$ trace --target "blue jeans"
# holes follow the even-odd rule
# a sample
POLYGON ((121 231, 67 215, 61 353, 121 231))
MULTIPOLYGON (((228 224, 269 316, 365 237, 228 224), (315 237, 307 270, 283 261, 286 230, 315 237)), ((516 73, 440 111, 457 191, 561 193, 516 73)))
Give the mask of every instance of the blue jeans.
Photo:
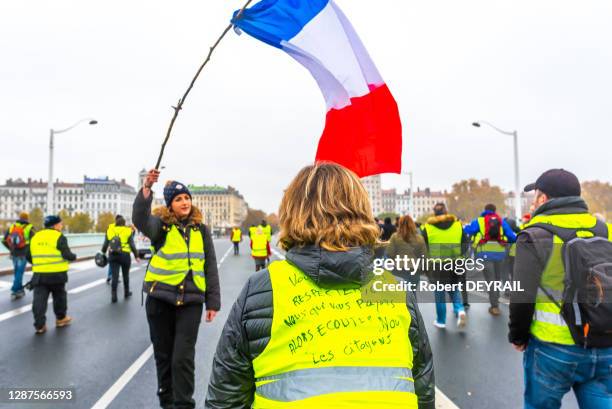
POLYGON ((434 291, 434 295, 435 299, 436 307, 437 322, 441 324, 445 324, 446 320, 446 315, 447 311, 445 296, 447 292, 453 305, 453 310, 456 316, 459 312, 464 311, 464 308, 459 291, 434 291))
POLYGON ((586 349, 575 345, 571 346, 548 343, 540 341, 532 337, 529 342, 523 358, 525 382, 524 409, 557 409, 561 407, 562 397, 573 387, 580 409, 607 409, 612 408, 612 348, 592 348, 586 349))
POLYGON ((14 279, 11 291, 13 293, 23 292, 23 277, 27 261, 26 257, 17 257, 13 256, 12 258, 14 270, 14 279))

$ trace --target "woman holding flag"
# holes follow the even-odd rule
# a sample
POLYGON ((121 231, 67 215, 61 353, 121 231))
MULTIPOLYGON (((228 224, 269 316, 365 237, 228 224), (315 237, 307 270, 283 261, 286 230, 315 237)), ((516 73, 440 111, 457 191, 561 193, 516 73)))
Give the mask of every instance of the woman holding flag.
POLYGON ((166 207, 160 209, 160 216, 150 214, 153 197, 152 186, 158 181, 159 171, 151 169, 134 203, 132 219, 137 228, 150 239, 155 251, 150 261, 145 277, 143 291, 147 293, 146 310, 157 369, 159 401, 163 409, 195 409, 195 402, 192 397, 194 391, 195 347, 204 304, 206 304, 206 322, 212 322, 220 308, 220 293, 216 257, 210 230, 202 221, 202 212, 191 203, 191 194, 187 186, 176 181, 167 181, 163 191, 166 207))

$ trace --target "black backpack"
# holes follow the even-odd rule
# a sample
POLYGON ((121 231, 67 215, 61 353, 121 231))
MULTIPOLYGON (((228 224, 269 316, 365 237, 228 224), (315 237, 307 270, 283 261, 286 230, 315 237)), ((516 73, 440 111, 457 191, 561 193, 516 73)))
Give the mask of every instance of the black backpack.
POLYGON ((608 240, 608 228, 605 223, 598 221, 592 229, 574 229, 562 228, 543 223, 537 223, 529 226, 536 226, 546 230, 558 236, 563 242, 562 251, 565 274, 562 300, 557 300, 545 289, 540 285, 545 294, 558 306, 576 344, 586 347, 606 348, 612 346, 612 242, 608 240), (579 232, 590 231, 595 236, 586 238, 580 236, 579 232))
POLYGON ((122 246, 120 237, 117 235, 110 240, 109 245, 109 249, 111 254, 118 254, 122 252, 122 246))

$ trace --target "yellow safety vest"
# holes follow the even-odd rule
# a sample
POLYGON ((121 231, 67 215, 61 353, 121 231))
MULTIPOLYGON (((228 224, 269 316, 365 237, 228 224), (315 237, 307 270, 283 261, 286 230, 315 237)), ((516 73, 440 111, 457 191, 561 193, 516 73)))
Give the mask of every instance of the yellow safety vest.
POLYGON ((234 242, 240 242, 242 235, 242 233, 240 229, 234 229, 232 230, 232 234, 231 241, 234 242))
POLYGON ((273 316, 270 339, 265 349, 253 362, 256 390, 252 408, 283 408, 300 409, 323 408, 391 408, 418 409, 418 399, 414 391, 412 346, 408 335, 411 319, 405 303, 380 303, 363 301, 360 289, 323 289, 298 268, 285 261, 277 261, 268 266, 273 292, 273 316))
MULTIPOLYGON (((557 305, 551 301, 540 287, 536 297, 535 311, 530 330, 532 335, 542 341, 566 345, 574 345, 575 343, 557 305)), ((553 244, 552 251, 542 274, 541 284, 557 302, 561 302, 564 289, 564 282, 565 274, 562 251, 563 242, 560 237, 553 235, 553 244)), ((528 230, 531 225, 538 223, 546 223, 560 228, 579 229, 587 229, 595 227, 597 219, 592 215, 586 213, 578 214, 538 215, 532 218, 524 228, 528 230)), ((593 235, 589 232, 585 232, 587 237, 593 235)))
POLYGON ((268 241, 271 241, 271 227, 268 223, 266 226, 260 226, 262 229, 267 238, 268 241))
POLYGON ((427 223, 423 227, 427 234, 429 250, 429 256, 432 258, 456 258, 461 257, 462 253, 461 245, 463 234, 463 229, 461 224, 459 221, 455 221, 448 229, 439 229, 436 225, 427 223))
POLYGON ((251 252, 253 257, 267 257, 268 255, 267 246, 268 240, 266 236, 263 232, 257 232, 257 231, 251 235, 252 247, 251 252))
POLYGON ((64 259, 58 247, 58 241, 62 233, 54 229, 43 229, 32 237, 30 245, 30 250, 32 258, 32 271, 35 273, 56 273, 67 272, 69 268, 69 262, 64 259))
MULTIPOLYGON (((479 226, 479 231, 474 238, 474 247, 478 253, 482 252, 493 253, 506 253, 506 245, 495 240, 491 240, 485 243, 480 244, 480 240, 484 238, 486 230, 485 221, 485 217, 481 217, 477 218, 479 226)), ((501 224, 500 227, 501 241, 507 242, 507 238, 503 231, 503 227, 501 224)), ((502 222, 503 225, 503 219, 502 222)))
POLYGON ((193 282, 203 293, 206 289, 205 272, 205 250, 203 237, 199 227, 190 227, 188 232, 189 236, 189 247, 182 234, 176 226, 172 225, 167 233, 165 243, 151 258, 145 277, 145 282, 158 282, 173 286, 182 286, 187 274, 192 270, 193 282))
POLYGON ((133 232, 131 228, 126 226, 117 226, 113 223, 108 227, 106 235, 108 241, 112 240, 117 235, 120 239, 122 252, 130 253, 131 249, 130 250, 129 240, 133 232))

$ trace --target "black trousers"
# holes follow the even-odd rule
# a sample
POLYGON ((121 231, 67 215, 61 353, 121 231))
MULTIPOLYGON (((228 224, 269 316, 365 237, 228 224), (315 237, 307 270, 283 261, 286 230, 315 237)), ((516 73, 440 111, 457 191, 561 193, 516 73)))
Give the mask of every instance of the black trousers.
POLYGON ((161 407, 165 409, 195 409, 195 402, 193 398, 194 389, 195 357, 195 347, 203 310, 203 304, 190 304, 182 306, 176 306, 149 296, 146 301, 146 310, 150 331, 150 335, 154 350, 154 356, 156 363, 158 382, 158 394, 161 407))
POLYGON ((53 309, 57 319, 62 319, 66 316, 67 306, 67 293, 65 287, 65 283, 59 284, 39 284, 34 287, 33 292, 33 302, 32 309, 34 317, 34 327, 38 329, 42 328, 46 322, 46 314, 49 294, 52 294, 53 298, 53 309))
POLYGON ((126 293, 129 291, 129 274, 131 263, 130 253, 122 253, 117 255, 113 254, 109 259, 109 261, 112 279, 111 284, 112 291, 116 291, 118 286, 119 272, 121 268, 123 279, 124 289, 126 293))
POLYGON ((239 253, 239 246, 240 242, 233 242, 234 255, 238 255, 239 253))

